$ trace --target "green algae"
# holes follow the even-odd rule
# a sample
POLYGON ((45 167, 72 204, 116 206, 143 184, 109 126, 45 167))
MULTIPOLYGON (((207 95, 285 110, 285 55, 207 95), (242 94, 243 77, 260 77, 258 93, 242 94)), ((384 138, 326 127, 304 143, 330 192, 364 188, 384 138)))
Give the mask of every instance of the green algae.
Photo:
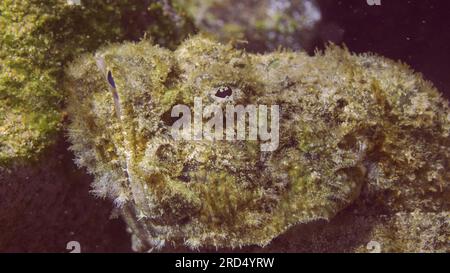
POLYGON ((169 47, 174 46, 193 29, 192 24, 167 3, 154 1, 117 0, 111 1, 82 1, 80 5, 69 4, 64 0, 38 1, 40 0, 27 1, 5 0, 0 5, 0 164, 9 164, 16 161, 35 159, 41 151, 54 142, 55 136, 60 130, 65 115, 61 110, 64 103, 65 95, 61 88, 64 66, 77 55, 95 50, 101 45, 110 42, 140 39, 145 33, 155 41, 169 47))
POLYGON ((218 40, 223 42, 234 41, 239 46, 252 51, 262 52, 275 50, 280 47, 295 49, 312 49, 312 44, 317 34, 317 28, 322 18, 321 12, 319 6, 315 0, 249 0, 245 1, 235 0, 175 0, 174 2, 180 6, 194 19, 195 23, 200 30, 215 36, 218 40))

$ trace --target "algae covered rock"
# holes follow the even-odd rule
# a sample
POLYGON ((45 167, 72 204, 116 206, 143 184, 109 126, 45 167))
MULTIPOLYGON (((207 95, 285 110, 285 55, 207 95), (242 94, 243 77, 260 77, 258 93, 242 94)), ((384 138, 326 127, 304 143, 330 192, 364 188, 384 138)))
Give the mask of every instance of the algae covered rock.
POLYGON ((249 0, 245 1, 237 0, 175 0, 174 2, 186 10, 193 19, 200 30, 216 36, 221 41, 238 40, 244 40, 249 42, 241 45, 247 49, 260 52, 269 50, 274 50, 281 46, 297 50, 300 49, 310 48, 315 37, 315 31, 322 18, 322 16, 319 6, 315 0, 249 0))
POLYGON ((166 10, 176 12, 169 6, 165 6, 157 1, 118 0, 110 1, 77 1, 57 0, 43 1, 39 0, 29 1, 6 0, 0 2, 0 163, 9 163, 14 160, 35 158, 38 153, 54 141, 54 137, 60 126, 63 116, 61 109, 64 97, 61 87, 64 66, 77 55, 97 49, 101 45, 109 42, 138 39, 146 32, 157 42, 172 46, 189 32, 190 23, 180 15, 175 19, 166 10))
MULTIPOLYGON (((69 134, 77 164, 84 167, 96 177, 92 188, 96 195, 111 198, 119 208, 135 236, 137 244, 143 248, 161 247, 166 243, 191 247, 240 247, 246 245, 265 245, 292 226, 320 219, 329 220, 351 204, 360 203, 368 207, 383 207, 383 213, 395 213, 401 211, 447 212, 449 208, 449 194, 450 116, 448 104, 433 86, 405 65, 372 54, 356 55, 334 46, 312 57, 300 52, 278 51, 263 55, 250 54, 203 36, 197 36, 187 40, 173 52, 146 41, 110 46, 76 60, 67 71, 66 87, 70 95, 68 111, 71 119, 69 134), (258 138, 227 139, 228 131, 215 133, 215 138, 208 139, 208 132, 219 125, 229 107, 237 105, 271 109, 268 120, 257 118, 258 125, 280 132, 272 149, 265 149, 268 139, 258 132, 258 138), (193 109, 193 120, 203 122, 203 134, 193 136, 193 140, 174 136, 173 129, 182 116, 173 114, 179 104, 193 109), (216 110, 199 116, 195 111, 200 104, 216 110)), ((251 111, 244 120, 250 137, 252 130, 251 111)), ((240 131, 232 115, 231 131, 240 131)))

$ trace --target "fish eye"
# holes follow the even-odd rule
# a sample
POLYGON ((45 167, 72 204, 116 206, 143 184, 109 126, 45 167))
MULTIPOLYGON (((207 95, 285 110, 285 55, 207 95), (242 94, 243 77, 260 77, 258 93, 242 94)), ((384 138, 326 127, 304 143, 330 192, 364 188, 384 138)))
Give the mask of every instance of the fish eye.
POLYGON ((218 88, 215 94, 215 96, 220 98, 224 98, 228 97, 232 95, 232 89, 228 86, 223 86, 218 88))

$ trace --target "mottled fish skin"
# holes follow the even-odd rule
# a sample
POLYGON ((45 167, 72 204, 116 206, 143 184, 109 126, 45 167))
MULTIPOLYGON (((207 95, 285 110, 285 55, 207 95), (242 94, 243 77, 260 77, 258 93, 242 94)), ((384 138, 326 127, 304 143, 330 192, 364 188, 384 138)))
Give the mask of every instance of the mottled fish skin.
POLYGON ((405 65, 372 54, 356 55, 334 46, 311 57, 301 52, 278 51, 261 55, 250 54, 201 35, 186 40, 175 52, 144 41, 135 44, 127 43, 102 49, 98 54, 104 58, 104 71, 111 71, 111 77, 99 69, 94 57, 86 56, 77 60, 67 71, 67 90, 70 95, 68 111, 72 120, 69 133, 77 163, 96 175, 92 187, 99 196, 112 198, 122 209, 124 218, 144 247, 160 247, 165 243, 183 244, 193 249, 201 247, 238 247, 249 245, 265 245, 292 226, 320 219, 330 220, 351 204, 361 203, 392 215, 403 211, 423 210, 432 213, 445 213, 449 205, 450 116, 448 103, 432 85, 405 65), (219 94, 218 105, 279 105, 281 109, 280 122, 280 146, 275 152, 261 152, 259 141, 175 141, 170 137, 171 109, 176 104, 193 105, 193 97, 200 97, 206 105, 214 94, 219 94), (113 115, 117 104, 122 111, 120 116, 113 115), (224 104, 221 96, 229 95, 224 104), (111 89, 117 93, 111 97, 111 89))

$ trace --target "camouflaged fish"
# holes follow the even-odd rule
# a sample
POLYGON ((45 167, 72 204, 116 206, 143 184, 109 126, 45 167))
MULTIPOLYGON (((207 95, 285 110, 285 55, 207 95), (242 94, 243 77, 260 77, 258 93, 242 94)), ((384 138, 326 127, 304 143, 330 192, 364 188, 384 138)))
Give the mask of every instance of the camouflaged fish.
POLYGON ((433 86, 405 65, 371 54, 355 55, 334 45, 312 57, 304 53, 281 50, 263 55, 250 54, 200 35, 190 38, 173 52, 146 41, 110 46, 80 58, 67 69, 66 88, 70 94, 68 111, 71 118, 69 134, 78 165, 85 167, 96 178, 92 185, 95 195, 111 198, 122 213, 140 246, 147 249, 161 247, 165 244, 184 245, 194 249, 202 246, 239 247, 246 245, 265 245, 292 226, 320 219, 330 220, 344 208, 367 195, 379 196, 377 200, 393 211, 406 208, 438 211, 449 207, 449 195, 450 115, 448 104, 433 86), (228 99, 219 105, 280 105, 278 149, 270 152, 261 151, 262 140, 223 141, 219 140, 176 140, 171 137, 171 127, 174 122, 171 111, 176 104, 194 106, 194 98, 201 98, 204 104, 217 103, 217 97, 228 99))

